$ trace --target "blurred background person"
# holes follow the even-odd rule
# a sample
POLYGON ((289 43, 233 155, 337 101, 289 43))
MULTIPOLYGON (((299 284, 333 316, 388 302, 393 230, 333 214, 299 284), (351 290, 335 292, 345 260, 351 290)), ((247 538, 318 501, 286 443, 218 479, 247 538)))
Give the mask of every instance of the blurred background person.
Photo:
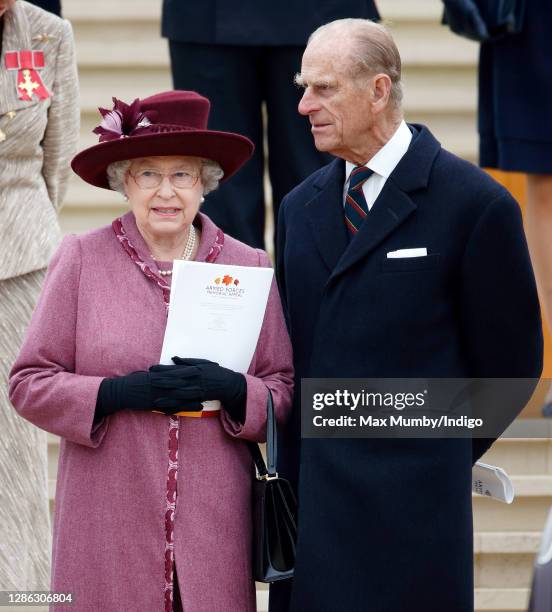
MULTIPOLYGON (((552 122, 549 117, 552 107, 552 39, 550 35, 552 28, 552 3, 548 0, 518 0, 520 19, 520 31, 482 44, 480 50, 478 119, 480 139, 480 163, 482 167, 525 173, 527 194, 525 218, 525 229, 537 282, 543 315, 550 326, 552 322, 552 122)), ((550 392, 545 411, 552 408, 550 392)))
POLYGON ((22 0, 0 0, 0 38, 2 50, 0 69, 0 423, 0 590, 48 589, 50 525, 49 521, 46 435, 16 415, 8 400, 7 375, 16 355, 40 289, 46 266, 61 237, 57 216, 63 197, 69 172, 69 161, 75 152, 79 129, 78 82, 72 29, 69 23, 22 0))
POLYGON ((552 4, 547 0, 532 0, 525 5, 525 12, 520 33, 481 44, 479 75, 479 108, 480 166, 527 173, 527 206, 526 229, 543 307, 548 322, 552 324, 552 123, 549 118, 552 101, 552 77, 550 57, 552 57, 552 4))
POLYGON ((230 130, 246 135, 256 146, 254 157, 243 171, 225 185, 205 203, 204 210, 225 232, 252 246, 264 248, 265 215, 264 171, 266 154, 272 191, 272 206, 275 221, 282 197, 319 167, 329 162, 331 157, 317 151, 313 145, 308 121, 296 113, 301 92, 293 85, 293 76, 298 71, 308 35, 321 24, 344 17, 380 18, 373 0, 309 0, 299 3, 288 0, 277 2, 246 0, 227 0, 217 3, 213 11, 212 4, 183 0, 163 0, 162 35, 168 39, 174 88, 198 91, 213 101, 209 128, 230 130), (266 106, 266 153, 263 138, 263 102, 266 106))
MULTIPOLYGON (((548 0, 512 0, 503 4, 490 0, 443 0, 445 9, 443 20, 456 34, 481 43, 479 52, 478 95, 479 162, 482 167, 507 172, 525 173, 525 229, 537 282, 543 316, 550 327, 552 320, 552 125, 547 116, 552 105, 552 75, 549 58, 552 52, 552 44, 549 34, 552 23, 552 6, 548 0)), ((552 394, 550 391, 544 409, 545 414, 552 415, 552 394)))

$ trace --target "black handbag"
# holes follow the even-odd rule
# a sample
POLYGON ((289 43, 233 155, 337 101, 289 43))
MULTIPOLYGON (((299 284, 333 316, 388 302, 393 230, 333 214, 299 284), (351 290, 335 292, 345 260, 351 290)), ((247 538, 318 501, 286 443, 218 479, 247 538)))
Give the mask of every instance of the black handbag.
POLYGON ((295 561, 295 552, 297 532, 297 502, 290 483, 285 479, 278 476, 276 469, 276 426, 272 395, 269 390, 267 406, 267 464, 265 464, 259 445, 251 442, 249 446, 257 471, 257 476, 253 483, 253 574, 255 581, 269 583, 293 577, 295 561))
POLYGON ((522 29, 525 6, 525 0, 443 0, 445 7, 442 22, 449 25, 450 29, 457 34, 475 41, 484 42, 497 40, 507 35, 519 33, 522 29))

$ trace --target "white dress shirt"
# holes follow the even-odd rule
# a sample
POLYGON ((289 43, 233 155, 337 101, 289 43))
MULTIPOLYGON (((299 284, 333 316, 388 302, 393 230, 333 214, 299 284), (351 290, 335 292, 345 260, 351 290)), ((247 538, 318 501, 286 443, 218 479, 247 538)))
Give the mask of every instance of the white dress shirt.
MULTIPOLYGON (((365 165, 369 169, 373 170, 373 174, 364 183, 362 188, 369 210, 370 210, 383 188, 386 181, 408 149, 413 135, 404 120, 403 120, 391 138, 365 165)), ((349 185, 349 181, 352 170, 357 166, 347 160, 345 172, 346 180, 344 185, 343 200, 345 204, 345 199, 349 185)))

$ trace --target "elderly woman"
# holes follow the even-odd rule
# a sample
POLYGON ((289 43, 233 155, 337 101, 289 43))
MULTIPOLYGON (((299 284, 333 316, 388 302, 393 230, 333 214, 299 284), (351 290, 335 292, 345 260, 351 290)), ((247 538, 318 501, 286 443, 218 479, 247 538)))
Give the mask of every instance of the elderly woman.
POLYGON ((235 134, 206 130, 210 102, 193 92, 175 91, 137 100, 129 106, 117 100, 112 111, 101 109, 100 143, 84 151, 73 160, 73 170, 93 186, 123 190, 132 210, 109 226, 78 236, 67 236, 49 268, 46 283, 10 380, 10 397, 18 412, 36 425, 62 437, 55 510, 52 591, 73 593, 74 611, 111 612, 127 610, 210 612, 256 610, 251 565, 251 495, 252 461, 246 441, 264 439, 268 390, 273 394, 277 419, 283 420, 289 408, 292 389, 291 351, 276 287, 272 286, 258 343, 247 374, 241 374, 200 359, 177 359, 175 366, 157 366, 164 336, 173 259, 268 267, 268 256, 225 235, 198 210, 204 194, 237 171, 253 152, 250 140, 235 134), (201 412, 203 400, 220 400, 220 412, 201 412), (187 412, 200 418, 174 416, 184 405, 187 412))
POLYGON ((18 417, 9 402, 7 383, 9 370, 16 356, 40 291, 46 267, 61 238, 57 217, 64 195, 70 170, 69 162, 76 150, 79 131, 78 85, 72 29, 69 23, 22 0, 0 0, 0 423, 0 590, 44 590, 49 586, 51 534, 49 515, 46 434, 18 417))

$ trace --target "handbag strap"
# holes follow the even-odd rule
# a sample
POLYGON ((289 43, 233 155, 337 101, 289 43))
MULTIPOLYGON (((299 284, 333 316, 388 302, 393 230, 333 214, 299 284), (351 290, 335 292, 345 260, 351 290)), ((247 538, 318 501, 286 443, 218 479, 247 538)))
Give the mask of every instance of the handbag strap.
POLYGON ((267 471, 269 477, 277 477, 276 464, 277 466, 277 431, 274 410, 272 393, 268 389, 267 408, 267 471))
POLYGON ((277 433, 272 394, 268 388, 267 407, 267 442, 266 446, 267 456, 267 463, 266 465, 258 444, 251 442, 248 443, 249 448, 260 479, 277 478, 278 476, 276 469, 277 449, 277 433))

